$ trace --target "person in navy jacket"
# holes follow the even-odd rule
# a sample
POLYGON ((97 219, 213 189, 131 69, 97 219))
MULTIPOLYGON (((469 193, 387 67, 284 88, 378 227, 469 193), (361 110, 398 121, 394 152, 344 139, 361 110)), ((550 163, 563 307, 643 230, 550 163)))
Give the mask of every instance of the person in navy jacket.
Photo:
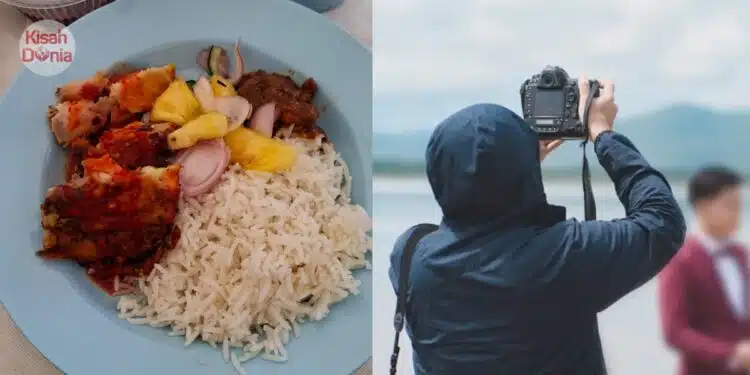
MULTIPOLYGON (((416 375, 597 375, 606 373, 596 315, 655 276, 677 252, 683 242, 686 230, 683 215, 664 176, 648 163, 629 139, 611 129, 617 112, 612 82, 605 82, 600 96, 590 105, 589 130, 598 160, 613 182, 627 216, 613 221, 588 221, 566 220, 565 209, 547 203, 540 167, 541 159, 560 142, 541 145, 535 132, 518 116, 503 106, 482 103, 462 109, 437 125, 426 149, 427 177, 444 216, 438 230, 425 236, 417 246, 410 268, 406 326, 413 348, 413 364, 416 375)), ((403 246, 411 231, 399 236, 391 256, 390 280, 397 290, 403 246)), ((582 84, 580 97, 585 101, 590 87, 582 84)), ((578 82, 589 82, 584 76, 578 82)))

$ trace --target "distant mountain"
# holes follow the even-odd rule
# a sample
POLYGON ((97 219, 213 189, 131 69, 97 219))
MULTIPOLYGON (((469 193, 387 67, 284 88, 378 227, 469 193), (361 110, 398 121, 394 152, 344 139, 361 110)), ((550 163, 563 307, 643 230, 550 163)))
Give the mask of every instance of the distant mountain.
MULTIPOLYGON (((675 105, 658 111, 624 119, 617 122, 615 129, 630 138, 653 166, 675 173, 686 173, 706 164, 721 163, 750 174, 750 110, 720 111, 688 105, 675 105)), ((376 173, 423 171, 424 153, 431 130, 426 130, 399 134, 373 134, 373 148, 376 173)), ((544 168, 552 173, 579 169, 582 156, 578 142, 568 142, 555 151, 544 163, 544 168)), ((594 169, 599 168, 592 150, 592 144, 586 148, 594 169)))

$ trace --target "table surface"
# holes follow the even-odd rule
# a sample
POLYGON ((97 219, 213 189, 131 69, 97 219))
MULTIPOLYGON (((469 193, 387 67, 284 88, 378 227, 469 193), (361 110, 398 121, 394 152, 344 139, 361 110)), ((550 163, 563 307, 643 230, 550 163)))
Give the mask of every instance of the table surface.
MULTIPOLYGON (((15 326, 5 310, 0 304, 0 375, 62 375, 59 371, 27 340, 15 326)), ((16 51, 20 35, 24 29, 30 22, 14 9, 0 2, 0 51, 4 51, 0 56, 0 96, 4 92, 20 68, 20 63, 16 53, 6 53, 6 51, 16 51)), ((372 43, 372 0, 346 0, 341 7, 328 13, 328 17, 336 22, 346 30, 361 40, 364 45, 371 47, 372 43)), ((372 374, 371 361, 356 371, 356 375, 365 375, 372 374)))

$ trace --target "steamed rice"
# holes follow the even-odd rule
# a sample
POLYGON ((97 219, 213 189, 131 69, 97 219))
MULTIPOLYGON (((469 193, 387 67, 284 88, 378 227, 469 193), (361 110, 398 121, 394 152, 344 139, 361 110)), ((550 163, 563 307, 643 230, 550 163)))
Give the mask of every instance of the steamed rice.
MULTIPOLYGON (((287 357, 285 346, 292 336, 298 336, 298 324, 308 320, 321 320, 327 315, 332 304, 358 292, 359 282, 352 274, 352 270, 369 266, 364 255, 371 248, 370 219, 360 206, 350 204, 350 178, 346 165, 330 144, 290 138, 286 140, 301 149, 300 157, 292 170, 281 174, 268 174, 244 170, 236 165, 229 168, 212 192, 199 197, 181 200, 177 223, 183 232, 179 243, 148 276, 130 281, 133 293, 120 297, 118 308, 120 317, 132 323, 171 328, 171 335, 184 336, 186 346, 200 339, 220 349, 224 358, 242 373, 239 363, 258 357, 283 362, 287 357)), ((119 279, 120 287, 128 282, 119 279)))

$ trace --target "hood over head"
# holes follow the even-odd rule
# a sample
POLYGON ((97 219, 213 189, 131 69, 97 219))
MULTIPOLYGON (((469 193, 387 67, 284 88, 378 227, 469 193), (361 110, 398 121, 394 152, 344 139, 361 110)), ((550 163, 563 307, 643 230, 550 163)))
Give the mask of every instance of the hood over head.
POLYGON ((441 208, 446 222, 459 225, 471 225, 500 219, 534 209, 542 205, 546 206, 546 198, 542 181, 539 156, 539 144, 537 135, 520 117, 505 107, 493 104, 476 104, 460 110, 438 124, 431 137, 426 150, 427 175, 435 197, 441 208))

